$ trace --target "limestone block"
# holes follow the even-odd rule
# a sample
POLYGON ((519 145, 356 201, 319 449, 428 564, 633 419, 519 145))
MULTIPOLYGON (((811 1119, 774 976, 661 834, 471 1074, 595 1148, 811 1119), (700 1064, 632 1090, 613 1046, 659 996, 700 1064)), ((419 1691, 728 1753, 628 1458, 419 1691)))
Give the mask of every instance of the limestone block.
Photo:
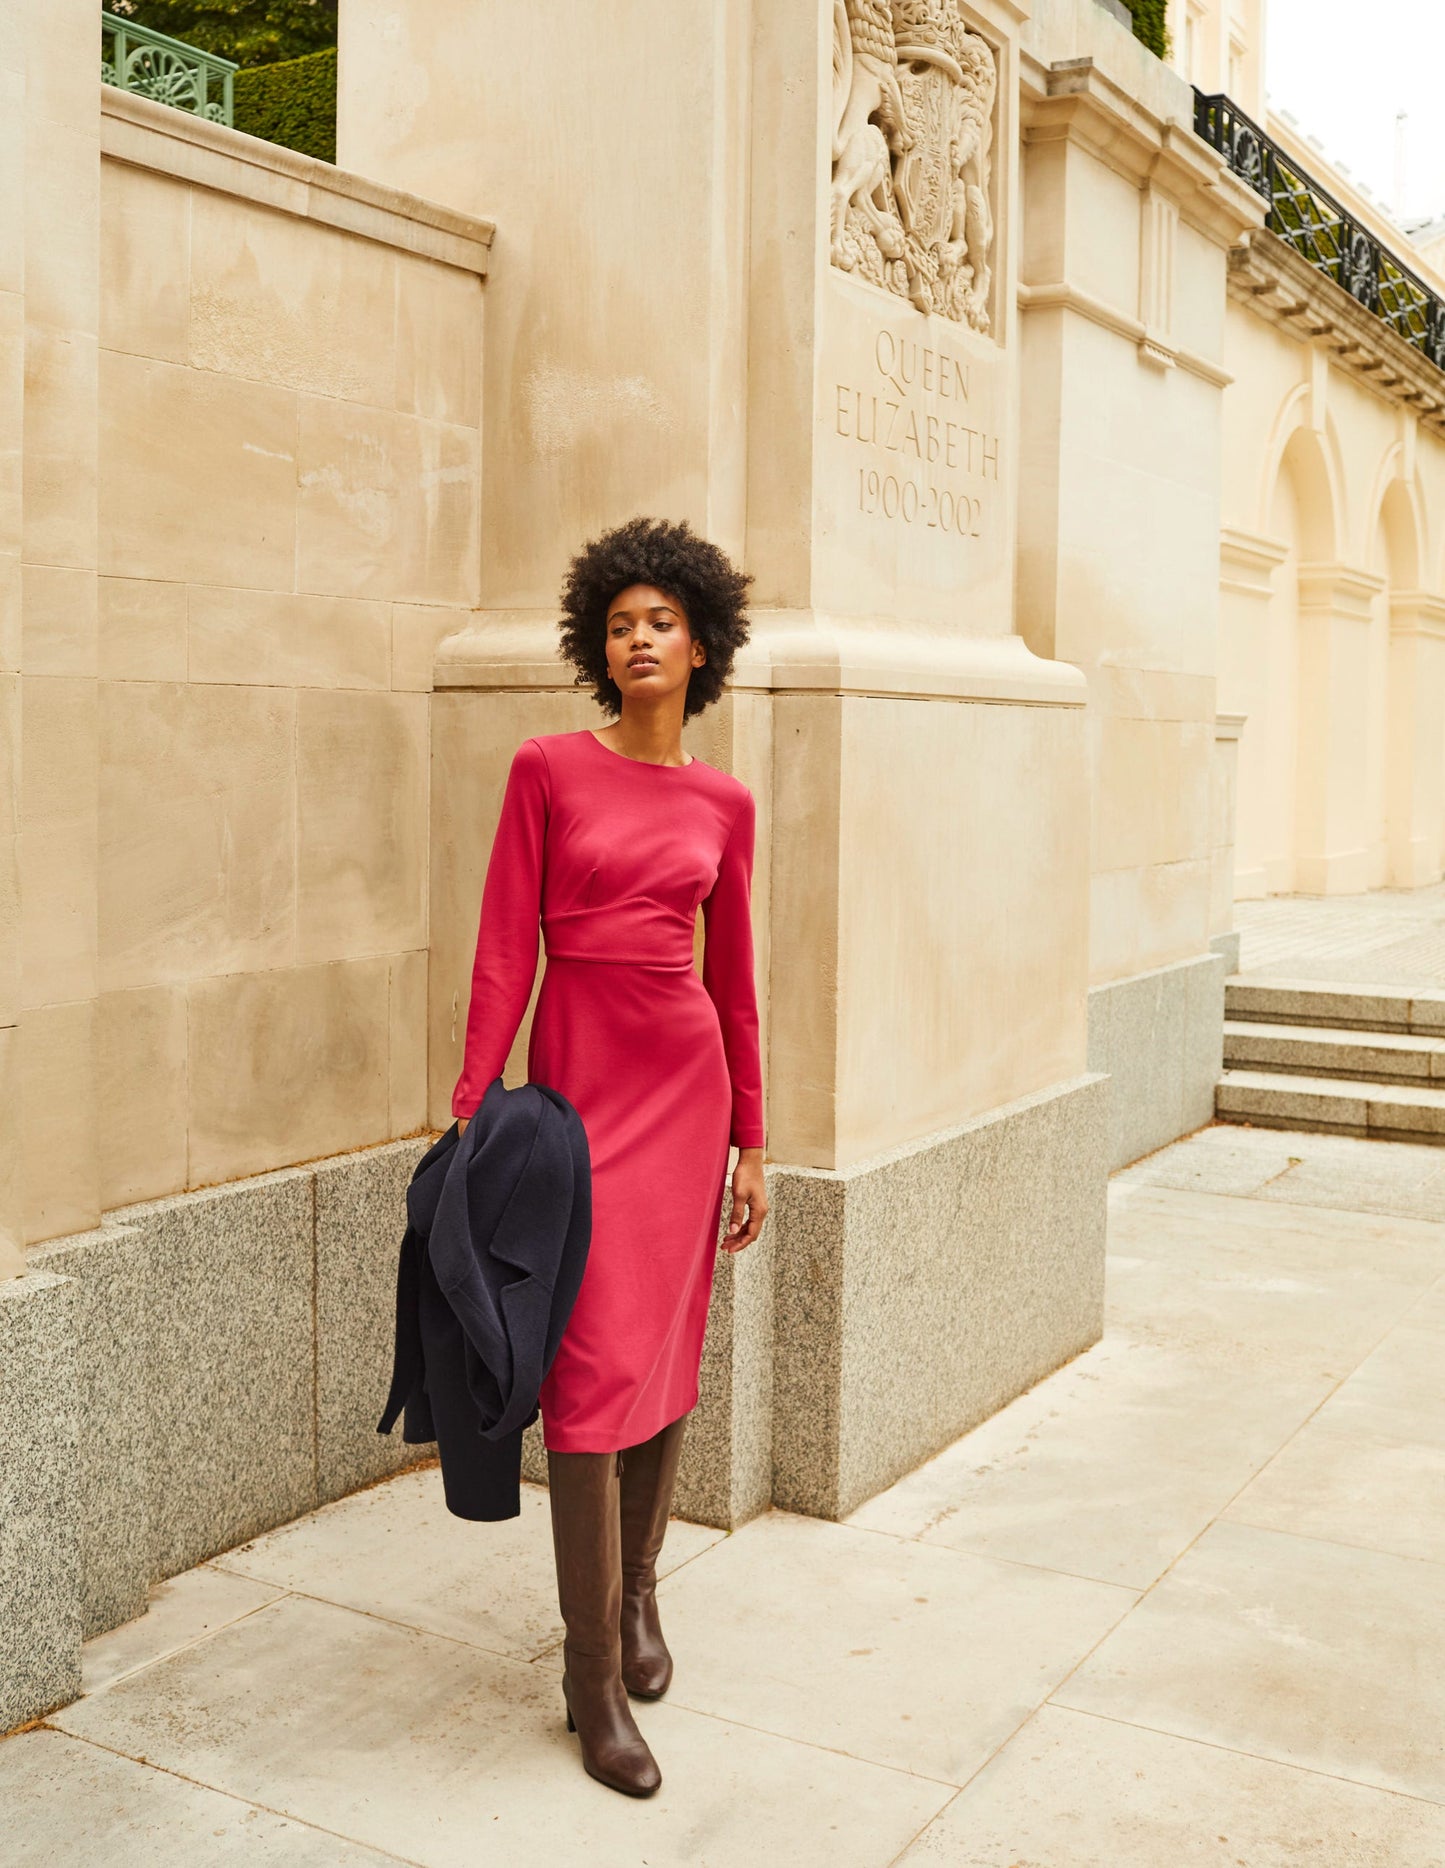
MULTIPOLYGON (((15 179, 24 175, 25 153, 25 103, 26 95, 25 48, 22 40, 13 39, 6 51, 18 54, 18 66, 0 62, 0 172, 15 179)), ((24 293, 25 222, 25 188, 12 186, 0 192, 0 296, 24 293)))
POLYGON ((1196 860, 1147 866, 1140 873, 1141 922, 1139 956, 1142 966, 1159 966, 1175 961, 1180 955, 1195 955, 1206 950, 1211 929, 1209 916, 1213 857, 1203 851, 1196 860))
POLYGON ((395 1330, 395 1290, 399 1246, 406 1227, 406 1190, 417 1163, 436 1138, 430 1134, 383 1148, 319 1163, 316 1169, 316 1403, 318 1498, 332 1500, 429 1455, 427 1449, 405 1444, 399 1427, 386 1437, 376 1431, 389 1390, 395 1330))
POLYGON ((396 372, 396 256, 392 248, 208 189, 197 189, 192 204, 190 267, 190 361, 196 368, 387 408, 393 403, 396 372))
POLYGON ((301 963, 421 948, 427 939, 428 703, 423 695, 310 691, 297 694, 297 958, 301 963))
POLYGON ((190 1094, 189 1182, 194 1186, 211 1184, 389 1139, 388 958, 378 956, 351 961, 228 975, 194 983, 190 990, 188 1075, 190 1094))
MULTIPOLYGON (((84 333, 94 339, 99 327, 99 282, 96 261, 99 236, 100 155, 96 129, 82 117, 38 124, 30 112, 24 182, 26 234, 25 286, 27 322, 54 332, 84 333)), ((56 53, 47 43, 44 56, 30 60, 30 70, 50 64, 56 53)))
POLYGON ((100 819, 101 981, 107 990, 283 964, 293 956, 295 899, 295 695, 274 689, 109 681, 100 685, 100 819))
POLYGON ((19 1026, 0 1024, 0 1100, 9 1118, 0 1126, 0 1283, 19 1275, 24 1268, 21 1168, 19 1026))
POLYGON ((297 584, 303 591, 468 606, 476 602, 479 571, 479 440, 476 430, 305 394, 300 398, 297 584))
POLYGON ((94 1228, 99 1218, 99 1146, 94 1116, 98 1091, 94 1037, 95 1005, 93 998, 25 1010, 19 1027, 20 1127, 25 1239, 31 1243, 94 1228))
POLYGON ((187 1184, 187 1002, 184 984, 102 992, 95 1003, 99 1082, 105 1087, 97 1109, 101 1210, 182 1192, 187 1184))
POLYGON ((92 569, 26 564, 22 573, 24 669, 27 675, 66 677, 94 676, 96 672, 97 582, 92 569))
POLYGON ((428 952, 424 949, 389 957, 389 1132, 396 1136, 410 1136, 425 1127, 427 1114, 427 1020, 428 952))
POLYGON ((1123 977, 1140 970, 1142 869, 1133 869, 1093 873, 1090 878, 1090 907, 1089 948, 1091 976, 1095 981, 1123 977))
POLYGON ((291 588, 296 546, 296 404, 291 390, 107 350, 101 374, 99 461, 100 489, 100 569, 107 574, 270 589, 291 588))
POLYGON ((192 190, 175 180, 134 164, 103 162, 100 181, 100 336, 104 348, 182 364, 188 359, 190 316, 189 268, 192 190))
POLYGON ((391 616, 388 604, 282 593, 193 586, 189 593, 189 676, 193 681, 274 686, 386 690, 390 684, 391 616))
POLYGON ((18 674, 0 672, 0 1027, 13 1026, 19 1017, 21 998, 21 930, 19 884, 18 798, 21 683, 18 674))
POLYGON ((470 622, 470 612, 458 608, 397 604, 392 606, 392 663, 391 684, 394 689, 431 692, 437 647, 444 638, 462 630, 470 622))
POLYGON ((93 791, 96 777, 95 682, 81 678, 33 675, 26 678, 22 724, 24 729, 20 826, 47 829, 63 823, 75 813, 76 791, 93 791))
POLYGON ((445 422, 480 427, 483 299, 482 280, 475 275, 402 254, 397 255, 397 336, 395 406, 401 411, 445 422))
POLYGON ((41 1271, 0 1282, 0 1417, 6 1425, 0 1441, 0 1733, 74 1700, 80 1692, 79 1501, 77 1366, 77 1294, 71 1281, 41 1271))
POLYGON ((842 1173, 778 1167, 768 1226, 775 1228, 774 1503, 786 1509, 839 1519, 1100 1337, 1103 1321, 1107 1093, 1103 1079, 1088 1075, 842 1173))
POLYGON ((96 977, 97 775, 95 732, 96 683, 84 677, 25 675, 20 715, 21 734, 18 861, 19 865, 22 987, 24 1003, 34 1006, 79 1000, 94 994, 96 977))
POLYGON ((297 1168, 240 1186, 218 1187, 108 1214, 111 1225, 133 1227, 150 1257, 149 1417, 143 1467, 154 1528, 153 1577, 166 1578, 309 1509, 314 1505, 312 1176, 297 1168))
POLYGON ((187 587, 172 582, 100 576, 97 660, 100 677, 112 681, 155 681, 186 682, 188 676, 187 587))
POLYGON ((142 1477, 150 1424, 151 1266, 147 1242, 140 1232, 128 1227, 109 1227, 37 1247, 30 1255, 30 1266, 73 1280, 77 1340, 76 1389, 80 1430, 77 1457, 80 1615, 86 1640, 144 1612, 153 1569, 152 1499, 142 1477))
MULTIPOLYGON (((26 331, 23 485, 23 535, 27 562, 94 567, 97 548, 97 444, 98 346, 93 335, 53 331, 33 324, 26 331)), ((174 447, 175 437, 167 434, 163 445, 174 447)))
MULTIPOLYGON (((0 291, 0 553, 17 561, 22 547, 22 481, 24 425, 23 416, 26 362, 24 300, 20 291, 0 291)), ((19 655, 19 614, 0 622, 0 667, 18 667, 19 655)), ((18 580, 11 595, 18 601, 18 580)))
MULTIPOLYGON (((12 552, 0 551, 0 673, 14 673, 19 671, 22 637, 22 568, 18 549, 12 552)), ((0 526, 5 523, 3 512, 11 491, 6 483, 13 467, 15 520, 14 530, 18 538, 18 454, 9 454, 0 446, 0 526)))

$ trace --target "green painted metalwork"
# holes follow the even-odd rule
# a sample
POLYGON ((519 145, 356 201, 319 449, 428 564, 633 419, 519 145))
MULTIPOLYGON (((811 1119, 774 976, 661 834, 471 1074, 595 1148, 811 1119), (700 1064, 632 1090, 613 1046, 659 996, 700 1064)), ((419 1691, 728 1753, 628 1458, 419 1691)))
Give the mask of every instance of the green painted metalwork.
POLYGON ((233 76, 238 64, 111 13, 102 11, 102 81, 230 126, 233 121, 233 76))

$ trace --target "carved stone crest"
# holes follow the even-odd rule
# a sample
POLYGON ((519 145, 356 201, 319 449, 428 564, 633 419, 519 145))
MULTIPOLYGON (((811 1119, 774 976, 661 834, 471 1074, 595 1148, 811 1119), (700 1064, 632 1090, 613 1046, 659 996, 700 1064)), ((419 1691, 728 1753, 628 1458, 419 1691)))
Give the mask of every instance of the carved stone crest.
POLYGON ((936 312, 981 331, 987 330, 993 226, 988 200, 989 166, 997 72, 992 48, 959 17, 956 0, 834 0, 834 123, 831 216, 831 261, 905 297, 921 311, 936 312))

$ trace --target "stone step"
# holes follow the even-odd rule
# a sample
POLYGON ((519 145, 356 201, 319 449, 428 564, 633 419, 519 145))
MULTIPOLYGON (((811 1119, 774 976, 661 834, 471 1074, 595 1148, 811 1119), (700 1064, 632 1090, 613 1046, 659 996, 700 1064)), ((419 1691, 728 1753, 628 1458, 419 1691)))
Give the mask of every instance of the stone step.
POLYGON ((1417 991, 1398 987, 1363 985, 1332 985, 1309 981, 1234 977, 1225 982, 1225 1016, 1233 1020, 1425 1035, 1445 1036, 1445 991, 1417 991))
POLYGON ((1261 1126, 1445 1145, 1445 1089, 1403 1086, 1341 1078, 1305 1077, 1280 1071, 1226 1069, 1216 1089, 1216 1114, 1219 1120, 1261 1126))
POLYGON ((1445 1088, 1445 1038, 1403 1032, 1302 1025, 1226 1018, 1224 1029, 1224 1064, 1229 1067, 1351 1080, 1445 1088))

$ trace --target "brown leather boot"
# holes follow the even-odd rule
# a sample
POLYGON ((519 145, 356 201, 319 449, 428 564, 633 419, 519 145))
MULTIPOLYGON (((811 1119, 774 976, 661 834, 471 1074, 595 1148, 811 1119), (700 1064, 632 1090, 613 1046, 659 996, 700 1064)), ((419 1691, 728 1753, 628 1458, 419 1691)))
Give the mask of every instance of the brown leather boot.
POLYGON ((620 1609, 621 1597, 619 1453, 563 1453, 548 1448, 549 1491, 560 1608, 565 1625, 563 1689, 568 1729, 578 1732, 584 1767, 591 1776, 615 1789, 638 1797, 652 1794, 661 1783, 661 1770, 633 1718, 621 1677, 620 1609))
POLYGON ((656 1599, 656 1564, 664 1543, 687 1415, 671 1422, 648 1440, 623 1450, 620 1487, 622 1598, 620 1621, 622 1679, 629 1693, 654 1699, 665 1693, 673 1674, 673 1661, 662 1634, 656 1599))

